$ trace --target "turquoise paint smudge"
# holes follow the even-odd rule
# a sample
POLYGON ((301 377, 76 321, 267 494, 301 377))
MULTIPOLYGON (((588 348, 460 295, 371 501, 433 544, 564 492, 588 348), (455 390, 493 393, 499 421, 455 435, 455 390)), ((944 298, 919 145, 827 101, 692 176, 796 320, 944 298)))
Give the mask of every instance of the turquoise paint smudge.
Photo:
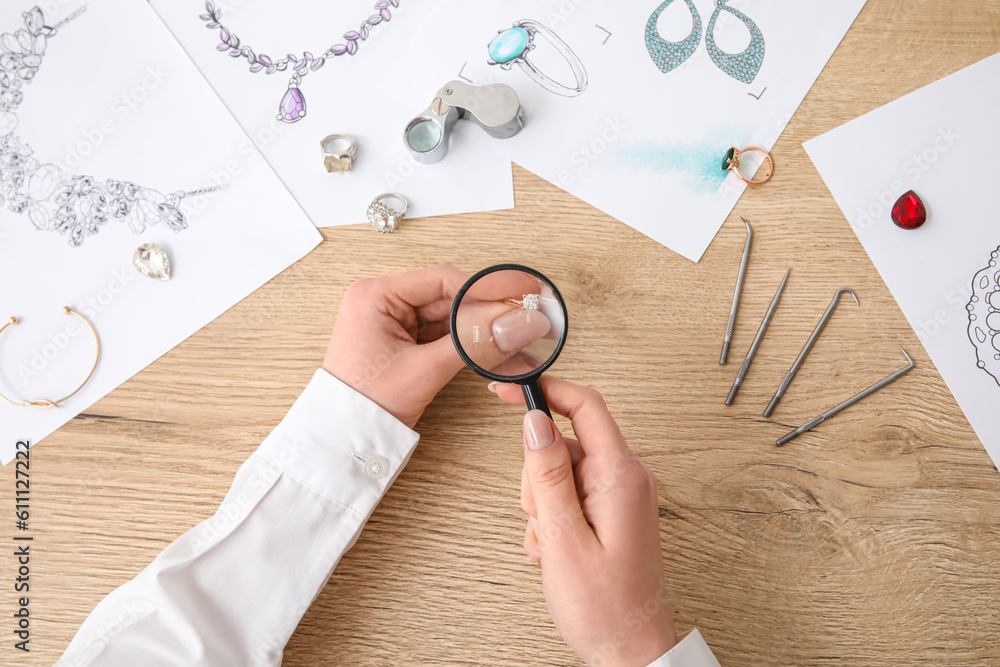
POLYGON ((688 177, 691 188, 700 194, 709 194, 717 191, 729 174, 720 168, 725 150, 720 150, 719 145, 706 143, 694 144, 621 143, 619 156, 624 166, 668 174, 682 174, 688 177))

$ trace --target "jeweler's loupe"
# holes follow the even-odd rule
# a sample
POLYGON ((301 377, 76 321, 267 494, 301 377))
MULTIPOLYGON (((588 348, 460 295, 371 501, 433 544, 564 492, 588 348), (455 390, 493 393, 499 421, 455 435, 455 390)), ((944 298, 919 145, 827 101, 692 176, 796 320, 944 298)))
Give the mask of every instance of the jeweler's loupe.
POLYGON ((554 363, 565 343, 568 330, 568 318, 565 304, 558 290, 546 277, 536 270, 516 264, 503 264, 486 268, 470 278, 459 291, 453 303, 450 322, 452 338, 460 356, 471 369, 490 380, 521 385, 528 409, 540 409, 551 416, 539 382, 540 375, 554 363))

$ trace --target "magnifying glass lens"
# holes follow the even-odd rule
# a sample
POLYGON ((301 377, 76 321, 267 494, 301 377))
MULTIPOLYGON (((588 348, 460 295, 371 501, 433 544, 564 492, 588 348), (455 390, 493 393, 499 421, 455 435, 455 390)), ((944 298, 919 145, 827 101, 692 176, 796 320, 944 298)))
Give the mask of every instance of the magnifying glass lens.
POLYGON ((478 372, 494 379, 516 381, 546 368, 560 352, 566 329, 566 311, 554 287, 544 278, 525 271, 510 269, 493 271, 480 276, 470 283, 455 305, 453 335, 457 346, 469 365, 478 372))

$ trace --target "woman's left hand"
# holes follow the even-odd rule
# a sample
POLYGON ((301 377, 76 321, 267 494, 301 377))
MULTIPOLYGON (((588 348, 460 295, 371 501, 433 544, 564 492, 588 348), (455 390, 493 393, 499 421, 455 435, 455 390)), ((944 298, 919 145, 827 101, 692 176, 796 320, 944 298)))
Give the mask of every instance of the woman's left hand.
POLYGON ((449 320, 452 302, 468 275, 450 266, 438 266, 385 277, 361 280, 352 284, 343 298, 323 365, 324 369, 392 414, 411 429, 415 426, 427 405, 464 365, 450 337, 449 320))

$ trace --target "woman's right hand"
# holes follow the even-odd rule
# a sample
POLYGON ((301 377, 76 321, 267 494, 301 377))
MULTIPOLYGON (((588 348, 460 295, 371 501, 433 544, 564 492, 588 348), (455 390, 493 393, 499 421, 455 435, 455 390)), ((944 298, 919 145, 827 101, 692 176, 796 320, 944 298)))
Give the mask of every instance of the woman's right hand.
MULTIPOLYGON (((663 579, 656 482, 653 472, 634 456, 599 392, 551 377, 542 377, 542 386, 551 410, 570 419, 578 440, 564 438, 546 414, 534 409, 525 416, 523 432, 525 461, 522 482, 522 506, 529 515, 524 544, 527 554, 541 566, 543 592, 555 625, 564 639, 590 665, 597 667, 645 667, 670 650, 678 642, 663 579)), ((524 404, 523 395, 518 385, 496 384, 490 387, 507 403, 524 404)))

